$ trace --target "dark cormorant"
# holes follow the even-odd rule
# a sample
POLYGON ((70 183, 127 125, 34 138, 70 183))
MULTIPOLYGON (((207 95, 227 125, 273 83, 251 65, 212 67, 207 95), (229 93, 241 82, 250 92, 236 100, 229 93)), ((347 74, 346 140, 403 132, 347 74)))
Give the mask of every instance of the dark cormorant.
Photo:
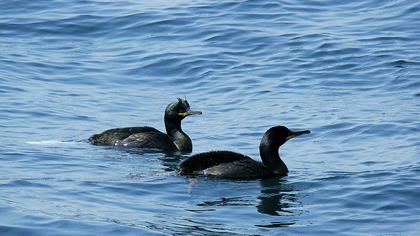
POLYGON ((181 121, 186 117, 192 115, 199 115, 203 113, 200 111, 194 111, 190 110, 190 106, 186 99, 177 98, 177 101, 170 103, 166 108, 164 117, 164 121, 166 130, 166 134, 152 127, 134 127, 118 128, 107 130, 99 134, 94 134, 89 138, 89 142, 95 145, 105 145, 150 148, 163 150, 173 152, 171 151, 192 152, 192 143, 190 137, 181 129, 181 121))
POLYGON ((246 180, 268 178, 276 176, 286 176, 288 173, 288 169, 284 162, 280 159, 279 152, 279 147, 290 139, 303 134, 310 134, 309 130, 294 132, 283 126, 275 126, 266 131, 261 141, 259 149, 262 162, 256 161, 249 157, 242 154, 229 151, 213 151, 196 154, 181 162, 178 167, 178 173, 182 175, 201 175, 212 176, 231 179, 244 179, 246 180))

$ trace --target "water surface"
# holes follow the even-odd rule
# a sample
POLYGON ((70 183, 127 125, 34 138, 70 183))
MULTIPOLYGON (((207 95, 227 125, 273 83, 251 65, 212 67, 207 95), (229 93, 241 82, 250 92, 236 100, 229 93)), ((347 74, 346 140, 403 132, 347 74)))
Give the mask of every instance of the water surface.
POLYGON ((0 193, 0 232, 5 235, 313 235, 416 235, 420 230, 420 178, 419 143, 420 79, 420 28, 418 20, 420 5, 417 1, 251 1, 154 1, 150 3, 135 1, 29 1, 14 0, 0 3, 0 193), (183 127, 193 140, 194 152, 225 149, 243 153, 259 160, 258 145, 263 133, 271 126, 282 124, 291 128, 311 130, 313 134, 293 140, 282 146, 281 155, 291 171, 288 177, 256 181, 231 181, 207 178, 189 178, 175 175, 176 164, 187 156, 88 145, 86 141, 90 135, 109 128, 148 125, 163 130, 163 110, 169 102, 183 96, 187 97, 193 109, 202 110, 204 115, 185 119, 183 127))

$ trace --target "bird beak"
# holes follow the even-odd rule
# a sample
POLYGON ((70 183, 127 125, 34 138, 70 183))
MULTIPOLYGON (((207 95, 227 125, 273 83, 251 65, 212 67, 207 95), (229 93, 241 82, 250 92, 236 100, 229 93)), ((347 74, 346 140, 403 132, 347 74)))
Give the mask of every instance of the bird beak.
POLYGON ((200 111, 195 111, 189 110, 189 111, 178 113, 179 116, 186 117, 192 115, 200 115, 203 113, 200 111))
POLYGON ((285 139, 288 140, 289 140, 295 137, 305 134, 309 134, 310 132, 309 130, 305 130, 303 131, 297 131, 295 132, 291 131, 291 134, 285 139))

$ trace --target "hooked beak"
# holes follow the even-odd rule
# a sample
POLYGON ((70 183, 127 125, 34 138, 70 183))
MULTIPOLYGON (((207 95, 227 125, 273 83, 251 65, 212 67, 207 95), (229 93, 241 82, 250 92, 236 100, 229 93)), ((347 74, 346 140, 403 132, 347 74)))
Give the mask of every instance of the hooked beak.
POLYGON ((297 131, 295 132, 291 131, 291 134, 285 139, 288 140, 289 140, 295 137, 305 134, 310 134, 310 131, 309 130, 305 130, 303 131, 297 131))
POLYGON ((189 110, 185 112, 178 113, 179 116, 186 117, 192 115, 200 115, 203 113, 200 111, 195 111, 189 110))

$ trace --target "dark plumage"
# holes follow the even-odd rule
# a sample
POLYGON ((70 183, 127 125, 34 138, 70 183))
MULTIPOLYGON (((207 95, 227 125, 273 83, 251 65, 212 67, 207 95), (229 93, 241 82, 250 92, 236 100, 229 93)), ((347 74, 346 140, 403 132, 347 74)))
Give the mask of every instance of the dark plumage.
POLYGON ((278 151, 280 146, 290 139, 297 136, 310 133, 309 130, 294 132, 283 126, 276 126, 269 129, 264 135, 260 144, 260 155, 263 162, 258 162, 247 156, 237 153, 229 151, 214 151, 196 154, 180 163, 178 167, 178 173, 182 175, 201 175, 212 176, 231 179, 257 179, 268 178, 276 176, 284 176, 288 174, 288 169, 284 162, 280 158, 278 151))
POLYGON ((192 143, 190 137, 181 129, 181 121, 186 117, 190 115, 198 115, 202 113, 199 111, 194 111, 190 110, 190 106, 187 100, 185 99, 178 98, 178 100, 169 104, 165 111, 164 119, 166 131, 166 134, 152 127, 136 127, 118 128, 107 130, 99 134, 94 134, 89 138, 89 142, 95 145, 112 145, 130 147, 150 148, 159 149, 165 151, 171 151, 192 152, 192 143))

